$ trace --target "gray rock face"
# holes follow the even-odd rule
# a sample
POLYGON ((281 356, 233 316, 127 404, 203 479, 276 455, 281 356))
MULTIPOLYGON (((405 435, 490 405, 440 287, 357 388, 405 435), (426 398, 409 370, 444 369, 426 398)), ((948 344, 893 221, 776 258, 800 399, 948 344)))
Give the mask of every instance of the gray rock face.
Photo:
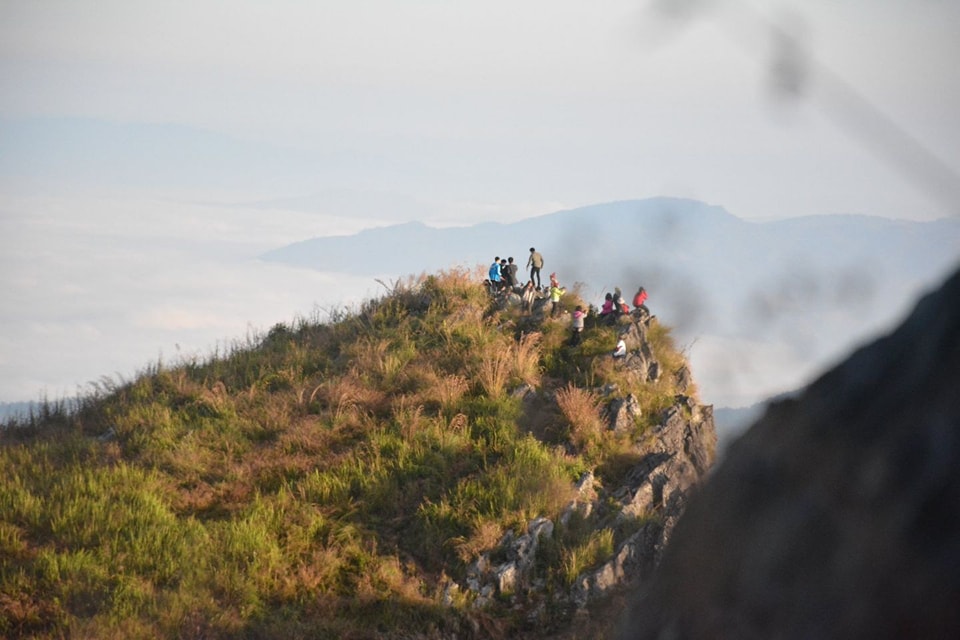
POLYGON ((611 559, 598 568, 579 576, 572 587, 571 600, 577 608, 584 609, 590 601, 610 595, 613 591, 648 580, 660 559, 663 549, 677 520, 684 510, 688 497, 699 484, 709 467, 716 441, 711 407, 698 405, 686 398, 678 398, 677 403, 664 412, 660 424, 654 428, 653 441, 645 445, 646 454, 628 473, 624 484, 613 491, 611 496, 620 504, 619 517, 621 521, 631 518, 649 518, 637 531, 620 544, 611 559))
MULTIPOLYGON (((713 458, 716 442, 712 407, 699 405, 689 396, 677 396, 671 406, 660 415, 658 423, 634 444, 639 459, 627 474, 621 486, 603 487, 589 471, 575 485, 576 494, 558 516, 559 527, 567 527, 574 517, 584 521, 593 518, 597 526, 618 528, 627 526, 633 533, 619 544, 608 562, 576 577, 568 594, 555 594, 558 602, 582 612, 591 602, 648 578, 659 561, 665 544, 691 493, 706 475, 713 458)), ((473 594, 475 608, 486 607, 496 595, 529 604, 543 600, 544 580, 535 576, 535 559, 542 542, 554 536, 554 522, 541 516, 527 524, 526 532, 507 532, 494 549, 482 554, 468 568, 463 590, 473 594)), ((608 428, 622 434, 633 434, 642 413, 640 403, 633 394, 623 395, 614 384, 599 391, 608 400, 605 415, 608 428)), ((659 370, 646 338, 646 324, 634 322, 625 329, 635 362, 642 362, 641 380, 648 380, 651 371, 659 370)), ((516 395, 530 401, 556 402, 555 393, 525 388, 516 395)))
POLYGON ((890 335, 862 349, 812 384, 799 398, 774 404, 757 424, 729 448, 726 457, 691 502, 675 528, 651 586, 635 603, 621 636, 629 638, 960 638, 960 271, 937 292, 924 298, 903 325, 890 335))
POLYGON ((631 322, 621 333, 628 353, 624 359, 624 366, 634 374, 639 381, 654 382, 660 377, 660 364, 655 358, 646 337, 647 325, 642 322, 631 322))
POLYGON ((643 414, 639 403, 637 399, 632 393, 623 398, 617 398, 611 401, 607 409, 609 428, 618 433, 628 433, 633 427, 637 418, 643 414))

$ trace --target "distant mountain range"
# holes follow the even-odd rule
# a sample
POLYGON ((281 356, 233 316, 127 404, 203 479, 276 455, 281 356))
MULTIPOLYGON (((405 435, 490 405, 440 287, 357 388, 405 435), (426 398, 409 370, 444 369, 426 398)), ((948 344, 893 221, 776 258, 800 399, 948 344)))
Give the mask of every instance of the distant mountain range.
MULTIPOLYGON (((434 228, 415 222, 371 229, 351 236, 313 238, 270 251, 262 259, 324 271, 394 278, 456 266, 488 266, 495 256, 513 257, 523 270, 532 245, 545 256, 544 279, 553 271, 566 286, 581 281, 583 295, 600 305, 604 292, 618 286, 629 296, 642 284, 651 295, 648 304, 686 343, 719 338, 767 344, 782 359, 803 358, 822 366, 896 321, 925 289, 934 285, 960 260, 960 218, 921 222, 856 215, 828 215, 757 222, 741 220, 720 207, 688 199, 656 198, 598 204, 535 217, 508 224, 487 223, 455 228, 434 228)), ((694 360, 697 381, 708 387, 711 374, 720 382, 733 369, 750 369, 742 354, 730 353, 728 362, 705 376, 694 360)), ((746 394, 744 405, 757 399, 746 394)))

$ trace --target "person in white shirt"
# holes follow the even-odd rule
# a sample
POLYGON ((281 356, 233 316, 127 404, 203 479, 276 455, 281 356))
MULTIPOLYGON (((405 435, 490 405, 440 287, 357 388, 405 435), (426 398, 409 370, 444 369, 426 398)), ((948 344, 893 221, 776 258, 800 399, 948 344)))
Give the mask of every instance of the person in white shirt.
POLYGON ((615 358, 620 358, 625 357, 626 353, 626 347, 625 340, 623 336, 621 336, 616 346, 613 356, 615 358))

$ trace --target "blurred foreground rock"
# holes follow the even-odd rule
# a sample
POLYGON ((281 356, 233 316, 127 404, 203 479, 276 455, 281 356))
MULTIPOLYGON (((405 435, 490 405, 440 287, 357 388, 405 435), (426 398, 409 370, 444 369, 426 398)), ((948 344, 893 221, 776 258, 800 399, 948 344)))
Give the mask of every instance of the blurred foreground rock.
POLYGON ((938 291, 922 299, 910 317, 894 333, 862 349, 816 381, 797 399, 776 403, 728 452, 725 459, 691 500, 675 528, 651 585, 638 597, 620 634, 624 638, 960 638, 960 271, 938 291))

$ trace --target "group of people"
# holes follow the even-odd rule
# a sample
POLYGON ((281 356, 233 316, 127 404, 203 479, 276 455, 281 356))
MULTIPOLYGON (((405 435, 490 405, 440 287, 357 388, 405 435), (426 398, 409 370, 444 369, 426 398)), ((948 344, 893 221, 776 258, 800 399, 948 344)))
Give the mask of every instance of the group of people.
MULTIPOLYGON (((531 246, 526 267, 529 271, 529 278, 524 286, 520 288, 518 277, 519 268, 512 257, 502 259, 497 255, 489 268, 487 282, 494 293, 506 292, 520 294, 521 308, 524 313, 531 313, 536 299, 544 292, 540 278, 540 272, 544 265, 543 256, 531 246)), ((613 324, 620 316, 632 313, 619 287, 615 287, 613 293, 607 292, 599 314, 600 319, 613 324)), ((560 314, 560 302, 566 291, 560 284, 555 271, 550 276, 550 286, 546 291, 551 303, 550 316, 555 317, 560 314)), ((587 313, 579 304, 572 314, 572 329, 571 344, 575 346, 580 343, 587 313)), ((648 295, 644 287, 640 286, 633 298, 633 313, 642 319, 649 316, 649 311, 645 304, 648 295)), ((625 357, 626 351, 625 341, 621 336, 613 354, 614 358, 625 357)))
MULTIPOLYGON (((602 320, 613 322, 622 315, 630 313, 630 308, 623 297, 619 287, 615 287, 614 292, 605 294, 605 300, 599 314, 602 320)), ((649 311, 645 304, 647 297, 647 293, 644 287, 640 286, 633 298, 633 309, 634 313, 641 317, 649 316, 649 311)))
POLYGON ((512 289, 518 285, 517 274, 518 268, 514 261, 513 257, 502 259, 497 255, 489 268, 488 279, 491 285, 494 290, 512 289))
MULTIPOLYGON (((518 267, 512 256, 504 259, 496 256, 488 271, 488 281, 493 291, 512 290, 519 286, 518 267)), ((540 273, 544 263, 543 256, 532 246, 526 267, 530 273, 528 284, 534 284, 535 291, 540 291, 542 287, 540 273)))

